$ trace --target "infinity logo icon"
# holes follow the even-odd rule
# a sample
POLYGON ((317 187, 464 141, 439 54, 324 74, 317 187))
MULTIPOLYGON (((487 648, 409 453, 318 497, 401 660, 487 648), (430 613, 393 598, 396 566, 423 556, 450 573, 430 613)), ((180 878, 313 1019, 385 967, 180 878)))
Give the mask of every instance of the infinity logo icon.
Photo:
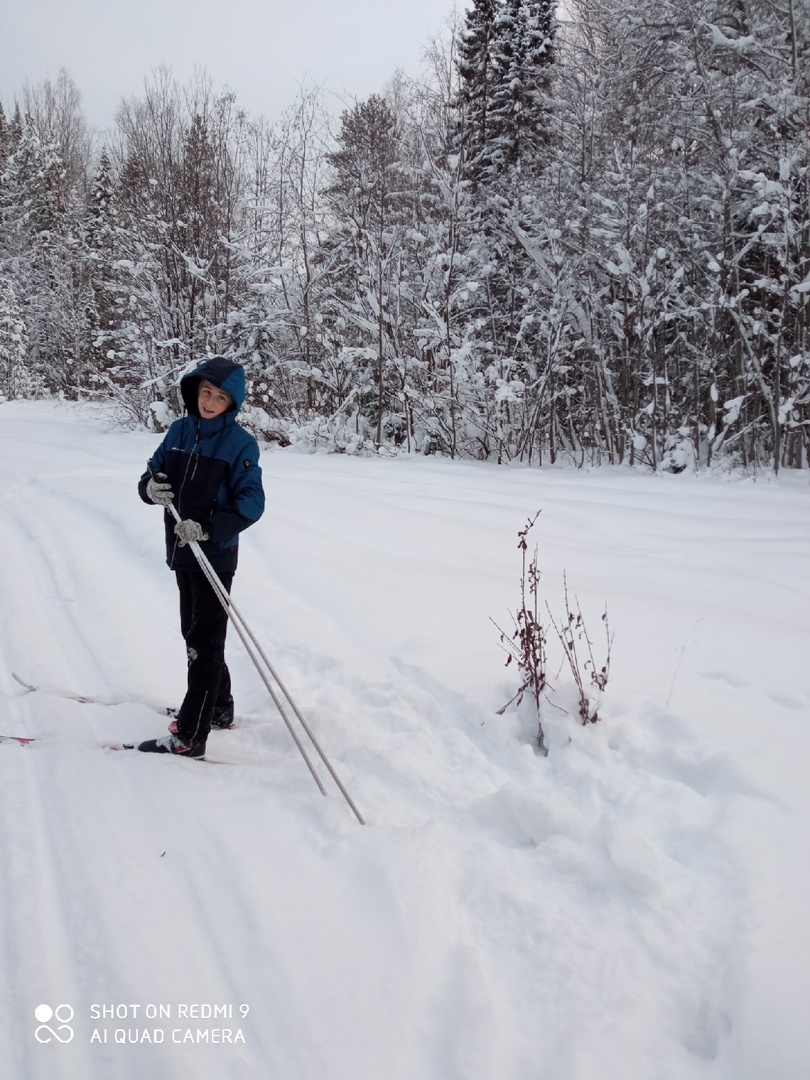
POLYGON ((49 1043, 53 1041, 61 1043, 70 1043, 74 1036, 74 1031, 70 1025, 74 1015, 74 1009, 69 1004, 60 1004, 53 1010, 49 1005, 41 1004, 33 1012, 39 1026, 35 1030, 35 1037, 39 1043, 49 1043), (59 1022, 57 1027, 50 1026, 53 1020, 59 1022))

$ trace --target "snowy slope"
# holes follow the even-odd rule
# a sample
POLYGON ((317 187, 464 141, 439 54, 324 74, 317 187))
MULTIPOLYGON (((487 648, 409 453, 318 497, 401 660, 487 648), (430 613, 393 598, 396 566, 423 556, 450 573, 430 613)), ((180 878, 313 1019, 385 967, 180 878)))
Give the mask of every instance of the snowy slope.
MULTIPOLYGON (((100 740, 157 736, 166 724, 152 706, 179 701, 184 677, 173 578, 163 563, 160 513, 140 503, 133 488, 156 437, 116 430, 100 413, 51 404, 0 404, 1 733, 42 737, 29 747, 0 743, 0 1076, 5 1080, 245 1078, 294 1080, 804 1080, 810 1073, 810 955, 804 930, 810 863, 808 830, 810 493, 806 475, 741 479, 651 476, 624 470, 527 469, 434 460, 365 460, 268 449, 263 456, 269 511, 245 537, 233 596, 292 691, 368 823, 360 827, 336 790, 320 796, 235 636, 228 644, 241 725, 211 738, 209 752, 251 761, 233 768, 104 751, 100 740), (559 708, 545 706, 549 758, 536 756, 527 715, 495 712, 516 689, 490 618, 507 627, 518 596, 517 530, 542 507, 536 529, 545 595, 560 614, 564 570, 601 650, 599 617, 606 600, 615 641, 602 724, 584 730, 559 708), (129 704, 81 704, 50 693, 26 694, 10 671, 38 683, 129 704)), ((557 706, 572 701, 572 682, 552 641, 557 706)))

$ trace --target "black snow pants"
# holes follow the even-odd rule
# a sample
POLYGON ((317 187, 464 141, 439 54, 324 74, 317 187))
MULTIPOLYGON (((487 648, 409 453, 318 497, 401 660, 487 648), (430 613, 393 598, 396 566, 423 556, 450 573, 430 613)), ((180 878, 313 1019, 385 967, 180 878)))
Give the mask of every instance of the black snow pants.
MULTIPOLYGON (((232 708, 231 681, 224 654, 228 617, 217 596, 201 570, 175 570, 179 590, 181 630, 186 646, 188 662, 187 691, 177 715, 177 734, 184 742, 193 743, 205 741, 210 730, 212 717, 217 707, 232 708)), ((226 591, 230 594, 234 572, 225 572, 218 575, 226 591)))

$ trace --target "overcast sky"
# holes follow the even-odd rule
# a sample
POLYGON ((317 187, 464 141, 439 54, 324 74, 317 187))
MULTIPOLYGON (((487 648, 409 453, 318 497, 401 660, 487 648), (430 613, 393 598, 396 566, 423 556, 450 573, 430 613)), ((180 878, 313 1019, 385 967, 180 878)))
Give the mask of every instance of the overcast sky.
POLYGON ((0 21, 0 97, 8 112, 25 81, 34 84, 56 76, 63 66, 81 91, 87 123, 102 130, 110 125, 120 98, 140 93, 145 76, 159 64, 167 64, 181 84, 191 77, 195 64, 206 68, 218 90, 227 86, 236 91, 238 102, 252 114, 275 119, 293 100, 301 81, 315 82, 342 97, 361 98, 380 90, 398 66, 410 74, 417 74, 423 45, 440 33, 454 7, 463 12, 466 0, 216 0, 35 0, 4 0, 0 21))

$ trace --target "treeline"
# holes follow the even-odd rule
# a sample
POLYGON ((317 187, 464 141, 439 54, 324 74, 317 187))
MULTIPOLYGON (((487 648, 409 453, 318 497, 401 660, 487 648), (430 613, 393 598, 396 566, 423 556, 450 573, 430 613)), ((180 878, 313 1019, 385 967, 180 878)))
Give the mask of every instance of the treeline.
POLYGON ((193 359, 219 352, 245 364, 249 386, 247 420, 259 433, 349 451, 388 448, 499 460, 635 463, 676 470, 725 460, 742 466, 805 467, 810 449, 810 180, 810 8, 807 0, 640 0, 629 7, 612 0, 574 0, 560 23, 553 2, 476 0, 458 25, 429 47, 419 77, 394 76, 386 90, 331 117, 317 88, 304 89, 279 123, 251 117, 203 76, 181 87, 165 69, 152 74, 139 97, 122 101, 104 147, 93 148, 71 78, 25 89, 15 107, 0 111, 0 394, 8 398, 50 396, 115 400, 129 419, 159 427, 178 409, 177 379, 193 359))

